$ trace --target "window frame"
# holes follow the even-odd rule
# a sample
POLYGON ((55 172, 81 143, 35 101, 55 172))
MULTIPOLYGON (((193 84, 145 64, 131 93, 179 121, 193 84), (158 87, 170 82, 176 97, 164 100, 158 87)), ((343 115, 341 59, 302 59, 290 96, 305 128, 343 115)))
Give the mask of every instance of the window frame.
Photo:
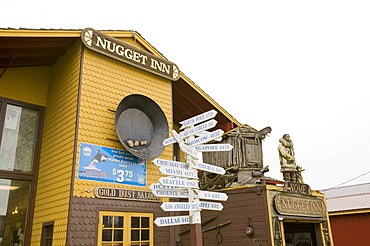
MULTIPOLYGON (((103 216, 114 216, 123 217, 123 246, 128 246, 132 245, 131 237, 131 233, 132 229, 142 229, 141 227, 139 228, 132 228, 131 225, 131 218, 134 217, 148 217, 149 219, 149 228, 143 228, 145 229, 149 229, 149 246, 154 246, 154 215, 153 213, 139 212, 129 212, 109 211, 99 211, 98 219, 98 230, 97 245, 102 245, 103 241, 102 242, 103 228, 103 216)), ((137 241, 138 243, 142 243, 142 241, 137 241)))
POLYGON ((45 107, 13 99, 2 97, 0 97, 0 144, 1 144, 6 112, 7 105, 9 104, 25 108, 33 109, 39 111, 39 115, 36 138, 33 161, 31 172, 24 172, 4 170, 0 170, 0 178, 3 179, 17 180, 30 181, 30 193, 28 202, 28 206, 26 219, 25 223, 26 223, 24 234, 25 241, 24 242, 25 245, 29 245, 31 240, 32 226, 36 192, 37 180, 37 174, 39 167, 41 149, 42 137, 44 122, 45 107))
POLYGON ((53 244, 54 226, 54 221, 49 221, 51 222, 46 222, 42 224, 42 228, 41 239, 40 246, 51 246, 53 244), (48 235, 48 229, 51 228, 51 235, 48 235), (50 244, 47 243, 47 240, 50 239, 50 244))

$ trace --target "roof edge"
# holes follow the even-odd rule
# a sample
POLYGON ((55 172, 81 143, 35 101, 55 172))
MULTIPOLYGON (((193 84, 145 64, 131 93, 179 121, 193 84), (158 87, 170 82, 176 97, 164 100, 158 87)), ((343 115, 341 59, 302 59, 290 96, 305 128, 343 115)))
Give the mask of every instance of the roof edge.
MULTIPOLYGON (((184 79, 184 81, 188 84, 196 91, 201 95, 207 100, 217 109, 231 121, 237 125, 239 127, 243 126, 244 125, 239 122, 222 107, 214 100, 207 94, 198 86, 192 81, 182 72, 180 72, 180 77, 184 79)), ((174 83, 176 83, 175 81, 174 83)))

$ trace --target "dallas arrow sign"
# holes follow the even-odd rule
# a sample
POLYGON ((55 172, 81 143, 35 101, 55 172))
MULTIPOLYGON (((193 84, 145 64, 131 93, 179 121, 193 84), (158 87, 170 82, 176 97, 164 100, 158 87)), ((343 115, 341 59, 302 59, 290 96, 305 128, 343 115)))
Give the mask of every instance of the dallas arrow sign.
POLYGON ((177 225, 190 224, 190 216, 175 216, 171 217, 157 217, 154 222, 157 226, 170 226, 177 225))

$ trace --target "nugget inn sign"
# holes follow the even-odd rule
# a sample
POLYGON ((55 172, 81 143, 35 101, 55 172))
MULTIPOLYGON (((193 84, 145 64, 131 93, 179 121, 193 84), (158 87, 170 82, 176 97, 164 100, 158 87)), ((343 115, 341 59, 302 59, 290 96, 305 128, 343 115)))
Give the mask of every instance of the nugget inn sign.
POLYGON ((117 39, 103 33, 90 28, 85 28, 81 34, 82 41, 86 47, 94 51, 120 61, 168 79, 174 81, 178 80, 180 76, 180 72, 177 66, 173 63, 152 54, 129 44, 117 39))

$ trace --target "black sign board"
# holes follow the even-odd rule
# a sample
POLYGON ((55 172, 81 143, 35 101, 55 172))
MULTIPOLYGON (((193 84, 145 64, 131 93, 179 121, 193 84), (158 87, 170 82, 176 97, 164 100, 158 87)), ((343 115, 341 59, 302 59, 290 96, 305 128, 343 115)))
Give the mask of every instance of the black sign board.
POLYGON ((112 37, 103 33, 90 28, 85 28, 81 33, 81 37, 82 41, 86 47, 94 51, 112 58, 160 76, 174 81, 178 80, 180 76, 180 72, 178 68, 175 64, 136 47, 120 40, 112 37))
POLYGON ((301 183, 293 182, 285 182, 284 189, 286 192, 299 194, 310 195, 311 195, 311 189, 309 185, 301 183))
POLYGON ((101 187, 99 186, 94 188, 94 194, 99 198, 113 199, 132 200, 148 201, 155 202, 160 202, 160 199, 151 192, 147 191, 136 190, 117 188, 105 187, 101 187))

